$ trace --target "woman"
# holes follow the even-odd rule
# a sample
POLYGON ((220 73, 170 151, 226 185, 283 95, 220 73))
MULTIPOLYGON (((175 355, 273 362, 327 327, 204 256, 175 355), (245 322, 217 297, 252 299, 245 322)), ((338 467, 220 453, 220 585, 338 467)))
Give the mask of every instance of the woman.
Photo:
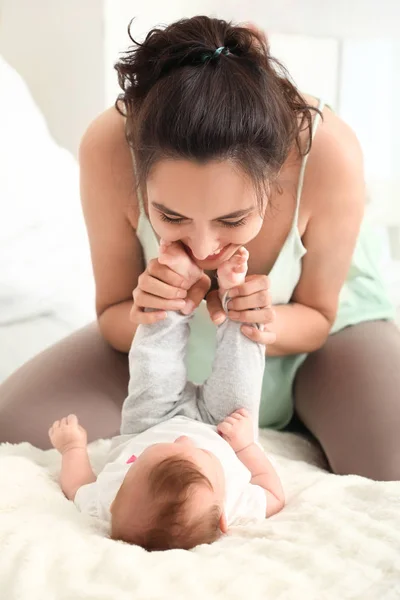
POLYGON ((90 242, 95 279, 98 323, 78 332, 34 359, 1 385, 0 440, 9 441, 27 440, 44 447, 48 424, 65 412, 76 412, 92 438, 116 434, 127 387, 127 354, 137 325, 164 317, 164 310, 197 310, 191 337, 189 378, 201 381, 207 376, 213 353, 214 329, 206 309, 215 323, 224 318, 217 295, 213 290, 213 271, 243 244, 250 251, 249 276, 231 298, 229 317, 244 323, 257 319, 265 328, 253 335, 266 344, 267 364, 261 403, 260 426, 280 428, 293 425, 292 416, 319 440, 334 473, 353 473, 381 480, 400 479, 400 402, 400 335, 392 321, 393 312, 375 268, 369 233, 361 226, 365 197, 362 154, 354 133, 322 102, 299 93, 271 56, 260 33, 215 19, 195 17, 149 33, 143 45, 134 46, 116 66, 123 92, 115 107, 105 112, 88 128, 80 148, 82 202, 90 242), (180 240, 193 260, 205 271, 200 283, 189 289, 181 277, 156 261, 159 239, 180 240))

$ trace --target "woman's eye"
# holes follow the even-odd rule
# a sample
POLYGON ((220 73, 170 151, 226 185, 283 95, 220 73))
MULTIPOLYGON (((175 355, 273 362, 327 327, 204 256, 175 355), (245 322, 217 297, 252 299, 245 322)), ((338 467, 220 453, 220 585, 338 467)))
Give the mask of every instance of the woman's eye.
MULTIPOLYGON (((231 222, 233 221, 219 221, 220 224, 224 227, 231 227, 229 228, 239 227, 244 225, 247 223, 247 219, 244 218, 237 221, 231 222)), ((176 218, 172 218, 163 213, 162 212, 160 216, 162 221, 172 224, 180 224, 186 219, 178 217, 176 218)))
POLYGON ((183 222, 184 219, 182 218, 171 218, 164 214, 161 214, 161 220, 168 223, 178 224, 183 222))
POLYGON ((241 220, 233 222, 225 221, 220 221, 221 224, 225 227, 238 227, 246 224, 248 220, 244 219, 239 219, 241 220))

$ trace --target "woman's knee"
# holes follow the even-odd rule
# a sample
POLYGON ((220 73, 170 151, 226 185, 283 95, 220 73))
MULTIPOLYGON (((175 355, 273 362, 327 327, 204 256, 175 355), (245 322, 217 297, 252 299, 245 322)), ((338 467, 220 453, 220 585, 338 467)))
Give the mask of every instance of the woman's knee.
POLYGON ((70 413, 76 413, 85 428, 87 428, 89 441, 102 437, 109 437, 116 434, 119 428, 121 407, 127 391, 128 379, 128 364, 127 357, 113 350, 103 339, 95 323, 77 332, 46 350, 21 367, 0 386, 0 441, 15 443, 26 441, 43 448, 49 447, 47 432, 49 425, 55 420, 70 413))
POLYGON ((400 474, 400 368, 400 333, 392 323, 382 322, 369 322, 348 328, 330 337, 324 347, 308 357, 299 371, 295 384, 295 407, 299 417, 320 443, 334 472, 340 474, 356 474, 379 480, 400 480, 400 474))

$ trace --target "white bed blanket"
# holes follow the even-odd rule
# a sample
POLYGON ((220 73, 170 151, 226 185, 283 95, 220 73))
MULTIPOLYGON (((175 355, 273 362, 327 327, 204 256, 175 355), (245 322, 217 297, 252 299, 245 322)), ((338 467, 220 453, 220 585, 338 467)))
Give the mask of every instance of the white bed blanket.
MULTIPOLYGON (((400 598, 400 482, 379 483, 355 476, 341 477, 326 473, 320 452, 310 442, 293 434, 268 431, 261 434, 264 447, 275 459, 287 493, 287 506, 280 514, 261 523, 243 523, 231 529, 230 535, 210 546, 202 546, 190 552, 176 551, 148 553, 139 548, 111 541, 106 535, 105 525, 81 514, 62 494, 56 481, 61 459, 55 451, 40 451, 27 444, 0 446, 0 600, 150 600, 207 599, 267 600, 271 599, 340 600, 359 598, 365 600, 394 600, 400 598)), ((101 440, 90 446, 91 458, 96 471, 102 467, 109 445, 109 441, 101 440)))

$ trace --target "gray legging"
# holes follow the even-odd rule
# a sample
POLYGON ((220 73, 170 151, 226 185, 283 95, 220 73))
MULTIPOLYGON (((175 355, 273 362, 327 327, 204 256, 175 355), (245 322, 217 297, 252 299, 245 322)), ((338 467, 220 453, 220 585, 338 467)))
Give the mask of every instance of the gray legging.
MULTIPOLYGON (((295 384, 295 407, 299 419, 320 443, 333 471, 340 474, 353 473, 380 480, 400 480, 400 333, 394 324, 376 320, 351 327, 329 337, 323 348, 308 357, 299 371, 295 384)), ((49 426, 55 419, 72 412, 76 413, 89 432, 89 440, 116 435, 119 430, 122 405, 127 393, 128 381, 128 357, 111 349, 101 336, 96 324, 92 324, 38 355, 7 379, 0 387, 0 441, 14 443, 26 441, 43 448, 49 448, 47 432, 49 426)))

